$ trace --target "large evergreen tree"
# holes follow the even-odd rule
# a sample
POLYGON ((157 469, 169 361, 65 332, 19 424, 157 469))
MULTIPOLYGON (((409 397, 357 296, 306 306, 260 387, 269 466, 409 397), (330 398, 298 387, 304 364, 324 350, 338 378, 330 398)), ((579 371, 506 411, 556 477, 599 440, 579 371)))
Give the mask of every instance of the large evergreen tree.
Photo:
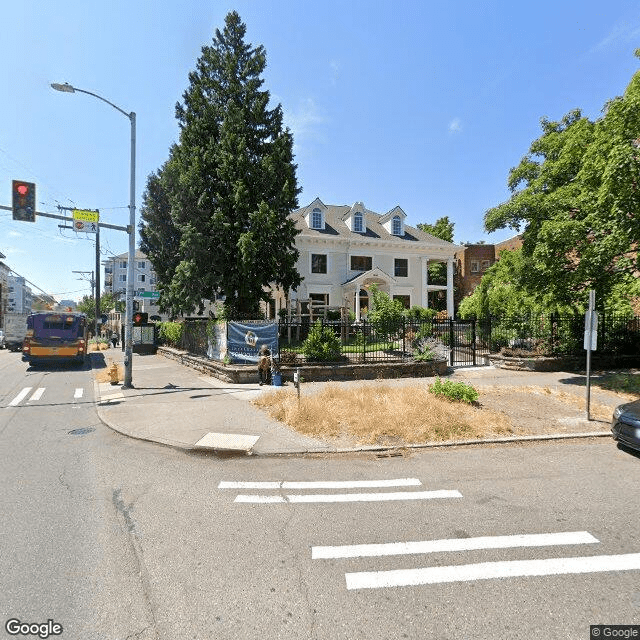
MULTIPOLYGON (((172 159, 175 151, 175 146, 171 151, 171 157, 158 171, 149 175, 143 199, 139 229, 141 238, 140 250, 146 254, 153 265, 157 278, 156 286, 162 292, 169 289, 177 266, 180 261, 179 252, 181 235, 171 216, 170 193, 178 188, 178 178, 175 163, 172 159)), ((174 315, 174 311, 161 294, 160 303, 160 309, 174 315)))
POLYGON ((297 229, 287 215, 297 207, 297 183, 290 130, 283 128, 282 106, 269 109, 269 92, 261 89, 266 60, 264 47, 244 43, 246 28, 235 11, 227 15, 223 31, 217 30, 212 45, 203 47, 195 69, 189 75, 189 85, 176 109, 181 139, 171 155, 179 178, 169 194, 172 221, 180 235, 178 255, 180 259, 163 294, 164 305, 187 314, 203 306, 203 299, 212 299, 215 293, 225 293, 227 312, 233 315, 254 314, 258 309, 260 300, 269 299, 263 287, 273 283, 287 290, 299 286, 301 279, 295 267, 298 254, 294 244, 297 229))

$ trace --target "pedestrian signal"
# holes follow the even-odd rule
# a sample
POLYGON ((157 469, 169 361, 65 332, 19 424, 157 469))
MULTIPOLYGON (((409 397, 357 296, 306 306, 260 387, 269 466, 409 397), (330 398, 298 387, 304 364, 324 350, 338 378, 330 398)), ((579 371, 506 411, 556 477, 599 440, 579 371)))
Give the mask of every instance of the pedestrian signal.
POLYGON ((133 324, 137 326, 147 324, 148 322, 148 313, 144 312, 136 312, 133 316, 133 324))

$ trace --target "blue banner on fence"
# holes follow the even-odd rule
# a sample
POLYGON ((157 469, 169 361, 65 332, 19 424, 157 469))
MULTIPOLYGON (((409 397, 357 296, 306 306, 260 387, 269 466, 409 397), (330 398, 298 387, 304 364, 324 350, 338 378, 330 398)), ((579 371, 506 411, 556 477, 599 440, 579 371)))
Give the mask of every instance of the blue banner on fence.
POLYGON ((228 323, 228 354, 232 362, 245 363, 258 363, 260 348, 266 344, 272 355, 276 355, 278 351, 278 330, 277 323, 272 321, 262 321, 253 323, 232 321, 228 323))

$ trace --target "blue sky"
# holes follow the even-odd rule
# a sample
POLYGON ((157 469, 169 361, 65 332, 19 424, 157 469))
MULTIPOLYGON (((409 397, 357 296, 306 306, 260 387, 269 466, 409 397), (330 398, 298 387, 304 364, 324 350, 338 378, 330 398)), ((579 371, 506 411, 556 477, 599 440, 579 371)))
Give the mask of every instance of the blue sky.
MULTIPOLYGON (((319 196, 326 204, 351 204, 357 200, 381 214, 400 204, 412 225, 447 216, 455 223, 455 242, 497 242, 514 234, 507 230, 488 235, 483 230, 483 212, 508 198, 507 176, 540 133, 540 117, 558 119, 577 106, 589 117, 596 118, 607 100, 622 93, 640 63, 632 54, 640 44, 640 8, 636 0, 519 3, 512 0, 443 3, 389 0, 302 2, 298 0, 188 0, 184 2, 117 0, 102 3, 73 0, 25 0, 4 5, 0 71, 0 195, 0 204, 10 206, 12 178, 36 182, 38 210, 57 214, 57 205, 101 210, 101 221, 124 226, 128 223, 130 126, 128 118, 89 95, 56 93, 49 84, 65 82, 98 94, 137 116, 137 219, 147 176, 162 164, 178 133, 174 112, 201 51, 234 8, 247 26, 247 42, 264 45, 268 54, 264 81, 274 103, 281 103, 294 137, 301 207, 319 196)), ((39 217, 35 224, 12 221, 10 212, 0 210, 0 249, 10 267, 55 297, 77 299, 91 290, 72 270, 91 271, 96 263, 92 237, 58 229, 58 221, 39 217)), ((126 233, 102 231, 103 258, 128 251, 126 233)))

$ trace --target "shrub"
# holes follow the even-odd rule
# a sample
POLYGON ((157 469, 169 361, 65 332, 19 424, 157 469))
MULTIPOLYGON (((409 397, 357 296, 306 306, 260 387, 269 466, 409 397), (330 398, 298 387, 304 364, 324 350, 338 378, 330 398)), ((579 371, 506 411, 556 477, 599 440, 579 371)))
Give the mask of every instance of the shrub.
POLYGON ((341 345, 340 340, 330 327, 323 327, 321 321, 316 321, 310 331, 307 338, 303 344, 302 351, 308 361, 335 361, 340 359, 341 353, 341 345))
POLYGON ((159 336, 164 343, 174 347, 178 347, 182 337, 184 323, 172 322, 164 322, 159 324, 159 336))
POLYGON ((463 402, 470 404, 476 402, 479 396, 478 392, 474 387, 463 382, 456 382, 449 380, 443 381, 438 377, 434 383, 429 386, 429 392, 438 396, 443 396, 451 400, 463 402))
POLYGON ((411 321, 431 321, 436 316, 437 312, 434 308, 426 308, 416 305, 415 305, 408 309, 405 313, 407 319, 411 321))

